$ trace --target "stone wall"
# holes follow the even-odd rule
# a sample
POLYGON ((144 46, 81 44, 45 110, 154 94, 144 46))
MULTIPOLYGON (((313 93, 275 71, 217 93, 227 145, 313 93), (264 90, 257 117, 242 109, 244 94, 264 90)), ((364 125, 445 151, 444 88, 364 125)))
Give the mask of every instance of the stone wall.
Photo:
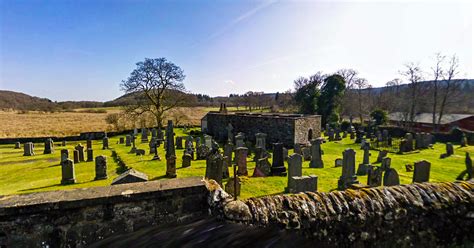
POLYGON ((0 247, 85 247, 94 242, 116 234, 132 232, 141 228, 166 223, 186 222, 207 215, 206 198, 208 192, 201 178, 192 178, 163 180, 101 187, 78 189, 67 191, 56 191, 0 197, 0 247))
POLYGON ((291 147, 296 143, 306 143, 308 140, 308 133, 311 128, 313 134, 313 138, 319 137, 320 133, 320 123, 321 117, 314 115, 280 114, 233 113, 227 114, 216 112, 209 112, 203 119, 204 127, 207 134, 212 135, 217 141, 224 142, 227 138, 227 127, 230 122, 233 127, 233 134, 235 135, 239 132, 245 133, 247 139, 255 144, 255 134, 261 132, 267 134, 267 145, 270 149, 271 143, 282 142, 287 147, 291 147))

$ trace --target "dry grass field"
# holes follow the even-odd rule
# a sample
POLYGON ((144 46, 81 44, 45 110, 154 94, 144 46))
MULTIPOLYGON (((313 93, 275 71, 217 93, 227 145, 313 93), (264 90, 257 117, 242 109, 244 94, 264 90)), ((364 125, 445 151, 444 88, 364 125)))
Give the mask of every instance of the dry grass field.
MULTIPOLYGON (((0 138, 35 137, 53 136, 58 137, 72 135, 77 135, 82 132, 95 131, 114 131, 111 126, 106 123, 105 119, 108 114, 121 112, 120 108, 102 108, 94 110, 101 110, 94 113, 88 113, 86 109, 79 109, 72 112, 58 112, 50 113, 30 111, 25 113, 16 111, 0 111, 0 138)), ((184 108, 178 108, 169 113, 167 117, 173 119, 180 115, 182 122, 196 125, 200 125, 200 120, 209 110, 217 110, 213 108, 197 107, 184 108)))

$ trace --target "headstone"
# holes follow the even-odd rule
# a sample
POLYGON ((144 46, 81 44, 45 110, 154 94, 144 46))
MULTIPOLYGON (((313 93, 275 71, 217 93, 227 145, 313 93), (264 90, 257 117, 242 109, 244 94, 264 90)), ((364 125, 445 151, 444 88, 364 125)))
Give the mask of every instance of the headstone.
POLYGON ((383 141, 387 141, 389 136, 389 134, 388 130, 384 129, 383 131, 382 129, 382 139, 383 141))
POLYGON ((64 146, 62 147, 66 146, 66 142, 67 141, 63 140, 61 146, 64 146))
POLYGON ((185 152, 182 158, 182 167, 186 168, 191 166, 192 158, 192 156, 190 154, 186 153, 185 152))
POLYGON ((191 156, 191 160, 195 159, 194 158, 194 151, 193 140, 192 136, 190 136, 186 139, 185 146, 185 152, 183 153, 188 154, 191 156))
POLYGON ((166 177, 171 178, 175 178, 177 177, 176 170, 176 156, 171 156, 166 158, 167 165, 166 172, 166 177))
POLYGON ((157 136, 157 129, 156 128, 152 128, 151 132, 152 136, 152 138, 155 138, 156 140, 157 136))
POLYGON ((227 141, 228 143, 232 143, 233 137, 233 132, 232 134, 233 128, 233 127, 231 123, 229 123, 226 128, 227 132, 227 141))
POLYGON ((228 166, 232 166, 232 162, 233 160, 232 156, 234 148, 233 149, 233 144, 229 142, 227 142, 224 146, 224 155, 226 158, 226 163, 228 166))
POLYGON ((306 146, 302 148, 303 157, 304 161, 311 161, 311 151, 310 147, 306 147, 306 146))
POLYGON ((124 144, 124 137, 120 137, 119 140, 119 144, 124 144))
POLYGON ((367 185, 370 187, 377 187, 382 185, 382 177, 383 171, 380 167, 374 166, 369 166, 367 181, 367 185))
POLYGON ((109 139, 108 137, 104 137, 102 141, 103 141, 103 145, 102 149, 105 150, 105 149, 109 149, 109 139))
POLYGON ((223 170, 223 163, 224 159, 220 153, 214 153, 209 156, 206 160, 206 168, 205 177, 208 179, 212 179, 214 180, 221 185, 222 185, 223 170))
POLYGON ((399 176, 396 170, 392 168, 389 168, 389 169, 385 171, 383 178, 383 185, 386 186, 391 186, 400 185, 400 181, 399 176))
POLYGON ((286 169, 284 165, 283 152, 283 143, 274 143, 273 146, 273 158, 271 170, 273 176, 286 176, 286 169))
POLYGON ((256 139, 256 143, 255 147, 258 148, 262 148, 264 151, 266 148, 266 138, 267 134, 263 133, 257 133, 256 135, 255 133, 256 139))
POLYGON ((256 166, 254 170, 253 177, 264 177, 271 176, 271 165, 268 159, 268 157, 265 157, 260 159, 256 162, 256 166))
POLYGON ((132 136, 130 135, 126 135, 125 144, 127 146, 131 146, 132 140, 132 136))
POLYGON ((346 189, 350 187, 350 185, 359 183, 355 174, 355 151, 352 149, 346 149, 343 153, 343 159, 342 174, 338 182, 338 189, 342 190, 346 189))
POLYGON ((359 166, 357 171, 357 175, 366 175, 368 174, 368 170, 371 165, 370 164, 370 142, 365 142, 364 147, 363 161, 359 166))
POLYGON ((460 174, 456 179, 459 180, 471 180, 473 177, 473 170, 472 159, 470 158, 470 154, 467 152, 466 151, 465 162, 466 169, 462 172, 460 174))
POLYGON ((294 193, 294 189, 295 187, 293 179, 293 177, 301 177, 302 175, 302 167, 303 157, 299 154, 295 153, 291 155, 290 154, 288 161, 288 176, 287 191, 291 193, 294 193))
POLYGON ((283 147, 283 157, 285 161, 287 161, 289 157, 289 153, 287 148, 283 147))
POLYGON ((93 151, 90 147, 88 150, 87 148, 87 160, 88 162, 93 161, 93 151))
POLYGON ((331 128, 330 128, 327 133, 328 135, 328 139, 329 141, 333 141, 335 140, 335 136, 334 136, 335 134, 333 129, 331 128))
POLYGON ((415 149, 422 149, 423 147, 423 142, 422 135, 419 133, 415 133, 415 149))
POLYGON ((89 138, 86 142, 86 150, 89 149, 93 149, 92 144, 92 140, 90 139, 89 138))
POLYGON ((35 155, 34 150, 34 146, 32 142, 27 142, 25 143, 24 144, 24 152, 23 156, 31 156, 35 155))
POLYGON ((381 165, 381 169, 384 171, 388 171, 391 167, 391 158, 387 157, 384 157, 382 160, 381 165))
POLYGON ((467 139, 465 133, 462 133, 461 141, 460 143, 461 147, 466 147, 467 145, 467 139))
POLYGON ((50 154, 54 152, 54 144, 51 138, 50 138, 46 139, 46 140, 44 144, 44 154, 50 154))
POLYGON ((84 162, 85 161, 84 158, 84 146, 83 146, 80 144, 78 144, 75 148, 75 150, 79 151, 78 152, 79 160, 80 162, 84 162))
POLYGON ((157 133, 157 139, 158 145, 159 147, 164 140, 164 135, 162 129, 160 128, 162 127, 158 128, 157 133))
POLYGON ((431 164, 427 161, 426 160, 422 160, 422 161, 415 162, 414 166, 413 181, 415 183, 427 182, 429 181, 430 171, 431 164))
POLYGON ((413 135, 410 133, 406 133, 405 137, 406 143, 406 150, 407 152, 412 151, 413 151, 413 135))
POLYGON ((79 151, 77 150, 73 150, 73 155, 74 163, 78 163, 80 162, 79 157, 79 151))
POLYGON ((323 139, 322 138, 318 138, 311 141, 311 161, 309 167, 312 168, 324 168, 324 164, 322 158, 323 151, 322 150, 321 145, 323 141, 323 139))
POLYGON ((234 194, 235 191, 236 193, 237 194, 235 195, 240 196, 241 187, 241 183, 240 178, 235 179, 235 177, 233 177, 229 179, 225 186, 225 191, 229 194, 235 197, 234 194), (235 186, 233 185, 236 185, 236 190, 234 190, 235 186))
POLYGON ((378 163, 382 162, 382 159, 386 157, 388 153, 388 151, 386 150, 380 150, 377 157, 376 163, 378 163))
POLYGON ((243 147, 245 146, 244 139, 245 137, 243 133, 238 133, 235 137, 236 144, 236 148, 243 147))
POLYGON ((446 142, 446 152, 447 156, 450 156, 454 154, 454 148, 452 144, 448 142, 447 144, 446 142))
POLYGON ((335 161, 335 167, 341 167, 343 164, 343 159, 339 158, 338 157, 335 161))
POLYGON ((166 155, 165 155, 167 159, 170 157, 174 157, 174 160, 176 160, 175 146, 174 143, 174 131, 173 124, 172 120, 168 120, 168 123, 166 131, 166 155))
POLYGON ((161 158, 158 152, 158 138, 156 137, 154 138, 152 138, 152 142, 154 146, 153 149, 154 157, 153 155, 152 161, 155 160, 161 161, 161 158))
POLYGON ((143 143, 147 143, 148 141, 148 130, 146 128, 142 128, 141 131, 141 142, 143 143))
POLYGON ((196 150, 197 156, 197 160, 202 160, 207 159, 207 158, 210 153, 210 147, 206 146, 205 144, 201 144, 196 150))
POLYGON ((61 149, 61 158, 60 163, 61 163, 67 159, 69 158, 69 151, 66 149, 61 149))
POLYGON ((108 178, 107 173, 107 160, 106 156, 100 155, 102 156, 97 156, 95 159, 95 169, 96 175, 94 180, 99 180, 106 179, 108 178))
POLYGON ((246 176, 248 175, 247 166, 247 155, 248 149, 244 147, 238 147, 235 152, 236 159, 236 163, 238 168, 237 173, 240 176, 244 175, 246 176))
POLYGON ((304 144, 296 143, 294 145, 294 153, 298 154, 303 155, 302 149, 304 146, 304 144))
POLYGON ((222 178, 225 179, 229 178, 230 174, 229 173, 229 169, 228 160, 226 156, 223 156, 222 171, 222 178))
POLYGON ((148 176, 145 174, 141 172, 137 171, 133 169, 130 169, 120 175, 112 181, 111 185, 123 184, 130 183, 143 182, 148 181, 148 176))
POLYGON ((212 136, 208 135, 205 134, 204 137, 204 143, 207 147, 211 148, 212 146, 212 136))
POLYGON ((182 140, 183 142, 183 137, 178 136, 175 138, 176 144, 176 149, 183 149, 183 144, 182 140))
POLYGON ((61 184, 65 185, 66 184, 73 184, 76 182, 75 177, 74 163, 72 160, 68 159, 67 159, 61 163, 62 177, 61 184))
POLYGON ((19 142, 15 142, 15 146, 14 149, 21 149, 21 143, 19 142))
POLYGON ((149 154, 155 154, 156 144, 157 146, 156 141, 156 137, 152 137, 150 140, 149 145, 149 154))
POLYGON ((339 128, 336 128, 335 133, 334 140, 338 141, 342 139, 341 137, 340 130, 339 128))
POLYGON ((315 192, 317 191, 318 177, 315 175, 308 175, 310 176, 292 177, 292 178, 294 186, 291 190, 292 192, 290 193, 307 192, 315 192))

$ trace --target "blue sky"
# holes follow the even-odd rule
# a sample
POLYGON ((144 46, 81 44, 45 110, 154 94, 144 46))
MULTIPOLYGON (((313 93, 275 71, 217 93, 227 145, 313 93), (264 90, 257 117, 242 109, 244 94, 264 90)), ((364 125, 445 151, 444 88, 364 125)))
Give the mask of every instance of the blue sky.
POLYGON ((128 77, 137 62, 146 58, 165 57, 181 67, 187 76, 184 83, 189 91, 214 96, 251 91, 280 92, 293 88, 293 79, 320 71, 333 72, 341 68, 354 68, 374 86, 380 86, 394 78, 401 77, 399 72, 407 62, 417 62, 428 72, 435 53, 457 54, 460 61, 461 77, 474 78, 474 57, 473 4, 469 1, 263 1, 207 1, 189 0, 167 1, 122 1, 80 0, 74 1, 0 0, 0 89, 18 91, 55 100, 111 100, 121 95, 119 83, 128 77))

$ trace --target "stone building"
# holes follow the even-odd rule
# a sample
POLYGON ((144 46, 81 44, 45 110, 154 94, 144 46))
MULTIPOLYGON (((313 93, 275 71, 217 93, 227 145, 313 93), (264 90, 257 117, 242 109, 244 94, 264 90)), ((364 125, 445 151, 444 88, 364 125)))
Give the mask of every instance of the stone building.
POLYGON ((271 143, 282 142, 286 147, 291 147, 296 143, 307 143, 311 140, 320 137, 321 129, 321 116, 317 115, 286 114, 274 113, 236 113, 214 112, 208 112, 201 120, 201 127, 204 133, 211 135, 216 140, 223 143, 228 137, 229 129, 233 136, 240 132, 245 133, 245 139, 255 143, 255 133, 267 133, 267 146, 271 148, 271 143))

